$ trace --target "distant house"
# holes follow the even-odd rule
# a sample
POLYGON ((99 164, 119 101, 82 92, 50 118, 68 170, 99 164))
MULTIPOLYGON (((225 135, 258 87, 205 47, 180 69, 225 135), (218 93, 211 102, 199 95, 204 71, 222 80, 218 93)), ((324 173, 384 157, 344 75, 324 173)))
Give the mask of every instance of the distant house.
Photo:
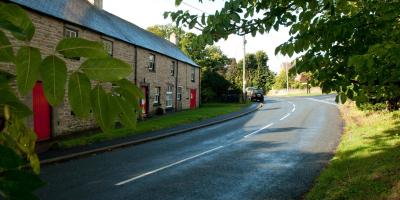
MULTIPOLYGON (((149 32, 102 9, 102 0, 9 0, 11 2, 19 5, 28 11, 36 28, 36 32, 31 44, 40 48, 43 56, 51 54, 60 40, 66 37, 78 37, 103 42, 106 49, 111 56, 124 60, 132 66, 134 72, 129 79, 143 90, 145 97, 142 102, 143 115, 151 115, 158 107, 168 111, 177 111, 199 107, 200 73, 198 65, 180 50, 176 45, 149 32)), ((36 107, 31 104, 34 99, 45 99, 42 91, 40 82, 38 81, 31 96, 26 97, 24 101, 34 109, 32 124, 38 135, 38 140, 44 140, 73 132, 96 128, 93 119, 83 121, 74 117, 66 97, 62 105, 53 108, 46 106, 36 107)), ((69 69, 75 69, 84 61, 75 59, 65 59, 69 69)), ((11 72, 16 69, 8 68, 11 72)))

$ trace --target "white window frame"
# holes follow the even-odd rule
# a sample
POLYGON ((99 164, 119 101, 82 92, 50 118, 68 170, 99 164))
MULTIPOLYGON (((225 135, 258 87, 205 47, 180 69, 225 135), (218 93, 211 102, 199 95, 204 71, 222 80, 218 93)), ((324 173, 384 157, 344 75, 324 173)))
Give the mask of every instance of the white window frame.
POLYGON ((181 101, 182 99, 182 95, 183 87, 182 86, 178 86, 177 91, 177 101, 181 101))
POLYGON ((102 44, 103 42, 104 50, 110 55, 108 56, 113 56, 113 42, 109 40, 105 39, 102 39, 102 44))
POLYGON ((78 30, 73 29, 68 27, 64 27, 64 38, 77 38, 78 36, 78 30))
POLYGON ((154 103, 154 104, 158 104, 160 101, 160 94, 161 88, 159 87, 155 87, 154 103))
POLYGON ((153 71, 154 73, 155 69, 155 60, 156 60, 155 56, 156 58, 155 54, 149 54, 148 61, 148 67, 149 71, 153 71))
POLYGON ((173 85, 169 85, 167 86, 166 95, 166 107, 169 108, 173 107, 173 85))

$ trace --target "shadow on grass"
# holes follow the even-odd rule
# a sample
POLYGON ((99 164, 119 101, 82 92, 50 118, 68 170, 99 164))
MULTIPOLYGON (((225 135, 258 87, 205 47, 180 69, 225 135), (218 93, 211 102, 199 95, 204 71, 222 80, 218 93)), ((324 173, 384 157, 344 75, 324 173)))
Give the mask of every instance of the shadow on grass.
POLYGON ((396 200, 400 199, 400 119, 399 115, 395 113, 391 114, 386 113, 385 115, 392 115, 377 120, 381 120, 378 124, 365 122, 358 125, 365 128, 357 130, 358 132, 353 131, 350 137, 345 135, 343 140, 345 142, 339 146, 338 151, 335 157, 326 169, 317 180, 316 185, 306 197, 306 199, 354 199, 358 200, 371 199, 385 199, 396 200), (393 123, 389 127, 388 123, 389 121, 393 123))

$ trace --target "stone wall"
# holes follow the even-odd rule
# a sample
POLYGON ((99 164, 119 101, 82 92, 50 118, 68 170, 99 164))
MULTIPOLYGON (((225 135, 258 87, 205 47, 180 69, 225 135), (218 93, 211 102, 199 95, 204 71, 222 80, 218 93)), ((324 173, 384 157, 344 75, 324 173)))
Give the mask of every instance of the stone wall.
MULTIPOLYGON (((177 110, 176 105, 176 86, 178 81, 178 86, 184 87, 182 97, 182 109, 189 109, 188 92, 188 88, 198 88, 199 79, 194 82, 190 82, 190 68, 193 66, 177 61, 170 57, 141 48, 101 34, 94 31, 34 12, 29 11, 33 22, 36 28, 35 34, 31 42, 32 46, 40 48, 43 58, 53 53, 58 42, 63 39, 65 27, 78 31, 78 37, 96 41, 101 41, 105 39, 113 43, 113 57, 123 60, 132 65, 133 72, 128 79, 135 83, 135 67, 137 67, 137 76, 136 83, 138 86, 145 85, 149 86, 150 96, 150 113, 154 113, 155 106, 153 105, 154 99, 155 87, 161 87, 160 99, 161 107, 166 110, 166 90, 168 85, 173 85, 173 107, 169 110, 177 110), (154 72, 148 71, 148 58, 149 54, 154 54, 156 63, 154 72), (170 74, 172 60, 178 63, 178 67, 175 71, 174 77, 170 74)), ((70 109, 67 97, 67 95, 61 105, 52 108, 52 137, 58 136, 89 129, 97 127, 92 117, 86 120, 78 119, 74 116, 70 109)), ((68 68, 69 75, 78 68, 84 59, 77 60, 65 58, 68 68)), ((14 67, 6 65, 0 65, 0 69, 6 70, 12 73, 16 73, 14 67)), ((27 95, 23 100, 32 109, 32 99, 31 95, 27 95)), ((28 121, 32 126, 32 118, 28 121)), ((195 72, 198 73, 198 67, 195 72)), ((11 42, 16 43, 16 41, 11 42)))

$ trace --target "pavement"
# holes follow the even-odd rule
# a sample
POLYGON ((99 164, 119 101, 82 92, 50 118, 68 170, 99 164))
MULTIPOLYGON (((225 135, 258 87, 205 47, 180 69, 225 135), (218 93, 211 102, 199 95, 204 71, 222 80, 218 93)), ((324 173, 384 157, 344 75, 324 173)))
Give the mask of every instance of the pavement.
POLYGON ((300 199, 310 188, 316 178, 332 157, 338 143, 342 130, 343 124, 337 106, 332 100, 332 95, 315 97, 267 98, 263 107, 252 113, 217 124, 189 131, 184 134, 177 134, 173 136, 134 145, 124 148, 119 148, 112 151, 70 160, 65 162, 42 166, 41 178, 49 184, 42 188, 37 193, 41 199, 75 200, 86 199, 200 199, 238 199, 242 200, 273 199, 300 199))
POLYGON ((190 131, 202 128, 220 123, 240 117, 248 114, 254 112, 260 108, 263 104, 258 103, 254 103, 249 106, 239 111, 233 112, 228 114, 222 115, 215 117, 188 124, 181 125, 170 128, 149 132, 142 134, 134 135, 117 139, 106 141, 93 143, 85 146, 81 146, 65 149, 48 149, 47 151, 39 153, 39 156, 41 165, 50 164, 58 162, 63 162, 68 160, 91 155, 116 149, 151 141, 173 136, 177 134, 181 134, 186 133, 190 131))

